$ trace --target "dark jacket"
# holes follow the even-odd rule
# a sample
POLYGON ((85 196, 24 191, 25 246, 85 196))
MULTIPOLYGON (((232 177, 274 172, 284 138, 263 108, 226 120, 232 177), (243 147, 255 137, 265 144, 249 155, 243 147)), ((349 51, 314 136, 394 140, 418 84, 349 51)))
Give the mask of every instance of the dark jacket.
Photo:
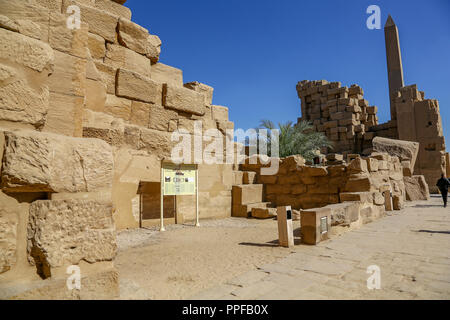
POLYGON ((440 178, 437 183, 436 185, 442 193, 443 192, 448 192, 448 188, 450 187, 450 181, 448 179, 444 178, 440 178))

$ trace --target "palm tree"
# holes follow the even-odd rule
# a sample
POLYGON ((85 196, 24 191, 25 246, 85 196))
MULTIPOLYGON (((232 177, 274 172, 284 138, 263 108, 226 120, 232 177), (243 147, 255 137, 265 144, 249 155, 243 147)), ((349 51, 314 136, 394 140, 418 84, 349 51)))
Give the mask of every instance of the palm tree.
MULTIPOLYGON (((284 124, 279 123, 279 157, 285 157, 293 155, 301 155, 307 160, 313 160, 317 155, 317 151, 324 147, 332 148, 332 145, 326 136, 321 132, 317 132, 313 130, 313 126, 310 122, 301 120, 298 124, 294 125, 292 121, 287 122, 284 124)), ((276 128, 273 122, 269 120, 261 120, 259 129, 265 129, 270 131, 276 128)), ((270 132, 267 135, 267 148, 270 153, 270 132)))

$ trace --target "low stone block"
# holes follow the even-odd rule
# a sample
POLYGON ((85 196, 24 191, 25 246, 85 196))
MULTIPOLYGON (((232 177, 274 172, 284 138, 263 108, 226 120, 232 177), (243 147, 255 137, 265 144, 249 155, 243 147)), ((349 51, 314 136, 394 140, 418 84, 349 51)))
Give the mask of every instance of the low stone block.
POLYGON ((329 232, 331 228, 331 224, 332 218, 331 219, 332 212, 330 208, 318 208, 320 209, 301 210, 301 234, 302 242, 306 244, 315 245, 324 240, 329 239, 329 232))
POLYGON ((111 147, 103 141, 95 139, 74 138, 47 133, 26 130, 14 132, 5 132, 5 148, 3 162, 3 168, 1 174, 2 182, 1 187, 10 192, 88 192, 111 187, 113 174, 113 159, 111 147))
POLYGON ((31 203, 28 230, 28 245, 27 250, 30 263, 36 265, 39 274, 45 278, 51 277, 51 273, 53 268, 79 264, 82 260, 91 263, 102 261, 112 261, 115 257, 117 248, 114 224, 112 216, 112 204, 81 200, 61 200, 57 201, 44 200, 31 203))

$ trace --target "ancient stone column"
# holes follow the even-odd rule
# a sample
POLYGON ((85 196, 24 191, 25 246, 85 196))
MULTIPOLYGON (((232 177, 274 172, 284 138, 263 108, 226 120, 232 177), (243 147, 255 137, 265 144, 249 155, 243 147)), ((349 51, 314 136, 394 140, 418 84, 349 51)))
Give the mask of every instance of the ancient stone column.
POLYGON ((388 75, 389 87, 390 101, 391 119, 394 120, 396 119, 396 112, 392 94, 404 86, 403 72, 402 63, 401 52, 400 48, 399 39, 398 29, 393 20, 391 16, 389 15, 384 28, 385 34, 386 51, 387 63, 388 75))

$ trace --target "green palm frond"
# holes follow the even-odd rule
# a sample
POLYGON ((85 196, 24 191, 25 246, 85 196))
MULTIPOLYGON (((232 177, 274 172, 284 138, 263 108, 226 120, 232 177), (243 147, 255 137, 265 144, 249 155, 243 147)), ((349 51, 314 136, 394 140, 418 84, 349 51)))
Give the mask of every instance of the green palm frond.
MULTIPOLYGON (((311 160, 316 156, 316 152, 322 148, 332 148, 332 145, 326 136, 321 132, 315 132, 311 123, 307 121, 302 121, 294 125, 291 120, 288 122, 278 124, 279 130, 279 153, 280 157, 286 157, 292 155, 301 155, 307 160, 311 160)), ((262 120, 260 123, 260 129, 273 130, 275 126, 273 122, 269 120, 262 120)), ((270 134, 268 134, 267 144, 270 151, 270 134)))

